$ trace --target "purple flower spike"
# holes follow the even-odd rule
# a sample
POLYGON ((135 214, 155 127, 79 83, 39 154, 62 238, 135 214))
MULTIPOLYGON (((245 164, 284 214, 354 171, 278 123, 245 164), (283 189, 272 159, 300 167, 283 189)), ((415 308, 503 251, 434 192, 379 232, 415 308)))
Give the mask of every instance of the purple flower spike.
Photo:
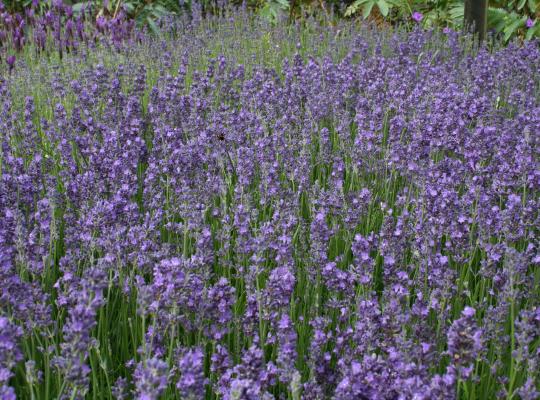
POLYGON ((205 388, 208 382, 204 375, 204 352, 199 348, 186 351, 179 360, 178 365, 180 376, 176 386, 183 398, 191 399, 200 398, 204 398, 205 388))
POLYGON ((467 308, 466 306, 462 312, 462 315, 466 317, 470 317, 474 316, 475 312, 476 312, 474 308, 467 306, 467 308))
POLYGON ((7 57, 6 61, 8 65, 10 71, 12 71, 14 67, 16 61, 16 57, 17 56, 11 55, 7 57))

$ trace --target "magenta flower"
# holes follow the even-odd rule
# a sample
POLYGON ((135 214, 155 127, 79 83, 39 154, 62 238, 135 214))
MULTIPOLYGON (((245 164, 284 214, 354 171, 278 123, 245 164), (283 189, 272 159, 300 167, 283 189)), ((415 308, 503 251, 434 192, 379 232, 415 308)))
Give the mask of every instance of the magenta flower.
POLYGON ((415 11, 412 15, 412 19, 418 23, 423 19, 423 14, 417 11, 415 11))
POLYGON ((535 25, 535 21, 530 18, 528 18, 526 22, 526 26, 527 28, 531 28, 535 25))

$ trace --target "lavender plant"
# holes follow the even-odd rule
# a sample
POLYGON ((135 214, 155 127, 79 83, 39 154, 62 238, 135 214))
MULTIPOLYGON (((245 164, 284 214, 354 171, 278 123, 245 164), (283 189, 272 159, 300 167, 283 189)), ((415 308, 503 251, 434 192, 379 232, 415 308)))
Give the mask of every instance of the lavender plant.
POLYGON ((129 46, 85 45, 59 62, 30 54, 20 57, 14 70, 3 69, 0 86, 0 395, 7 399, 396 399, 534 399, 540 397, 540 282, 539 227, 540 52, 536 42, 491 49, 473 47, 471 40, 454 32, 375 30, 340 22, 332 31, 311 21, 284 30, 239 11, 235 18, 214 17, 174 25, 178 30, 162 39, 143 35, 129 46))

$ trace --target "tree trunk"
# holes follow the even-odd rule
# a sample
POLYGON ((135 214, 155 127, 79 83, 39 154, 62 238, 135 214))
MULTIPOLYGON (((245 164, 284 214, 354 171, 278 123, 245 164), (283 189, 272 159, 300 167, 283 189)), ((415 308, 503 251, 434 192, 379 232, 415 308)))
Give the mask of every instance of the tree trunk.
POLYGON ((486 37, 487 25, 487 16, 488 0, 465 0, 464 17, 464 26, 467 32, 473 30, 478 37, 479 41, 483 41, 486 37))

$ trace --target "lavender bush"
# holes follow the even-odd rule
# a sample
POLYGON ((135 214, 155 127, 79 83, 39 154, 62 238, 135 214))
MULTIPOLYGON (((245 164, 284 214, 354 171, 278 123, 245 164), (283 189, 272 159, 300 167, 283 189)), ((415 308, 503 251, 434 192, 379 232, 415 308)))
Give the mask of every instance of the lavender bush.
POLYGON ((488 50, 474 48, 471 41, 454 33, 378 31, 341 23, 331 30, 313 23, 287 29, 268 26, 241 13, 236 17, 197 22, 165 41, 148 38, 121 48, 84 45, 60 64, 35 56, 21 57, 10 74, 6 68, 0 81, 0 398, 5 399, 293 399, 539 399, 540 283, 539 225, 540 51, 536 42, 488 50))
POLYGON ((135 21, 128 18, 124 9, 119 6, 111 17, 107 18, 102 14, 95 16, 91 6, 85 8, 78 7, 79 11, 75 13, 73 7, 60 0, 56 0, 48 2, 33 0, 24 8, 24 12, 10 13, 2 1, 0 0, 0 66, 4 60, 12 70, 16 54, 21 53, 38 55, 62 59, 65 53, 77 52, 81 46, 103 42, 110 46, 119 47, 128 42, 132 42, 137 39, 137 33, 135 29, 135 21))

